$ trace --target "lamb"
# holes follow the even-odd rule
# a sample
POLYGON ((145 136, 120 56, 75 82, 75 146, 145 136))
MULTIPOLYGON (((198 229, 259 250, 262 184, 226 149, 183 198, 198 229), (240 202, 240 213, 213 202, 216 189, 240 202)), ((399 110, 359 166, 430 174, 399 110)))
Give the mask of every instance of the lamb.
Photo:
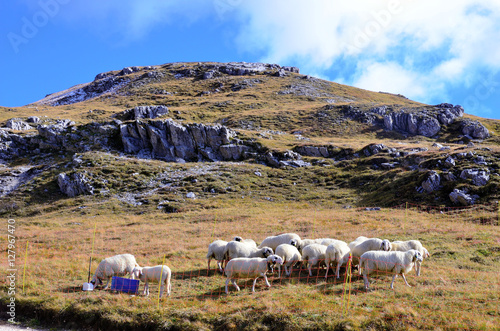
POLYGON ((229 281, 231 281, 238 291, 241 291, 236 282, 236 278, 255 278, 252 287, 252 292, 255 292, 255 287, 257 279, 261 276, 264 277, 267 287, 271 286, 268 281, 266 274, 269 267, 273 268, 276 264, 280 265, 284 264, 282 258, 276 255, 271 255, 266 258, 236 258, 229 261, 226 266, 225 273, 227 277, 225 285, 225 293, 229 295, 228 288, 229 281))
POLYGON ((391 243, 388 239, 384 239, 382 244, 384 248, 384 250, 389 251, 406 251, 412 249, 418 250, 422 255, 424 259, 425 258, 429 257, 430 255, 427 249, 422 245, 420 241, 416 240, 400 241, 395 241, 391 243))
POLYGON ((346 242, 338 241, 329 245, 328 244, 325 254, 325 258, 326 270, 325 279, 327 279, 329 269, 331 264, 333 269, 333 264, 331 263, 336 263, 336 277, 340 279, 340 267, 348 262, 350 253, 350 249, 346 242))
POLYGON ((252 258, 255 257, 262 257, 264 258, 274 253, 273 249, 265 246, 261 248, 256 248, 251 244, 247 244, 240 242, 236 241, 232 241, 227 243, 224 251, 224 259, 227 261, 235 258, 244 257, 252 258))
POLYGON ((266 246, 272 248, 274 252, 279 244, 285 244, 283 243, 289 244, 292 239, 296 239, 300 245, 301 237, 294 233, 286 233, 278 235, 274 236, 270 236, 264 239, 260 245, 258 246, 259 248, 266 247, 266 246))
MULTIPOLYGON (((280 244, 276 249, 275 254, 281 257, 283 260, 284 267, 286 276, 290 276, 294 265, 302 260, 301 254, 299 252, 297 248, 289 244, 280 244)), ((278 265, 278 269, 279 273, 278 277, 281 278, 281 265, 278 265)))
POLYGON ((384 248, 382 245, 382 240, 378 238, 365 238, 367 237, 359 237, 348 245, 351 250, 352 260, 353 265, 358 265, 360 256, 364 253, 368 251, 379 250, 383 250, 384 248))
POLYGON ((319 263, 317 262, 324 261, 325 259, 326 248, 328 247, 320 244, 312 244, 305 247, 304 248, 302 254, 302 258, 304 262, 308 268, 309 272, 309 276, 312 276, 312 266, 314 266, 319 263))
POLYGON ((165 285, 167 289, 167 296, 170 296, 171 288, 171 271, 169 267, 165 265, 158 265, 151 267, 135 267, 132 272, 133 275, 140 280, 145 283, 143 295, 149 296, 149 285, 148 285, 150 281, 161 282, 160 291, 159 296, 162 297, 165 285))
POLYGON ((104 289, 108 289, 110 281, 113 276, 123 276, 129 273, 133 280, 134 278, 132 272, 135 267, 139 267, 134 256, 130 254, 121 254, 117 255, 103 259, 99 264, 92 279, 91 283, 96 286, 102 284, 104 279, 108 280, 104 289))
POLYGON ((359 270, 359 275, 363 274, 365 289, 369 289, 368 277, 367 276, 374 271, 381 271, 394 274, 389 288, 393 289, 394 281, 398 274, 401 274, 407 286, 411 287, 406 280, 405 273, 409 273, 415 264, 417 276, 419 273, 421 264, 423 260, 422 254, 417 250, 409 250, 405 252, 397 251, 370 251, 365 253, 360 257, 359 270))

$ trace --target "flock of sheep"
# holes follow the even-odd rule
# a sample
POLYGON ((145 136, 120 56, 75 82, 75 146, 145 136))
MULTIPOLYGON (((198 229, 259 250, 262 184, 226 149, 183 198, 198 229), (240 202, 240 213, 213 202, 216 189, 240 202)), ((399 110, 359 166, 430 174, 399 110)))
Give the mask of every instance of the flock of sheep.
MULTIPOLYGON (((368 274, 379 271, 394 275, 390 286, 392 290, 396 276, 401 275, 408 286, 405 276, 415 266, 417 276, 420 276, 420 268, 424 258, 429 257, 429 252, 418 240, 400 241, 391 242, 386 239, 360 237, 348 244, 343 241, 329 238, 313 239, 302 239, 295 232, 266 237, 259 246, 253 239, 243 239, 238 236, 230 241, 216 240, 209 245, 207 256, 209 271, 212 258, 216 260, 219 271, 226 275, 225 291, 228 295, 228 286, 230 281, 240 291, 235 279, 244 278, 254 279, 252 289, 254 293, 257 279, 263 276, 266 286, 270 287, 266 274, 278 266, 278 277, 281 278, 281 266, 284 266, 285 276, 290 276, 294 266, 300 263, 307 268, 310 276, 312 276, 312 267, 324 263, 326 267, 325 279, 327 279, 330 267, 334 270, 336 277, 340 279, 340 267, 347 264, 350 258, 353 266, 358 266, 359 274, 363 275, 365 290, 369 289, 368 274)), ((107 279, 106 290, 113 276, 123 276, 129 274, 131 278, 145 282, 144 295, 149 295, 148 283, 161 281, 160 298, 166 286, 168 296, 171 291, 171 269, 165 265, 159 265, 151 267, 140 267, 137 263, 134 256, 130 254, 121 254, 102 260, 97 268, 91 283, 97 286, 107 279)))

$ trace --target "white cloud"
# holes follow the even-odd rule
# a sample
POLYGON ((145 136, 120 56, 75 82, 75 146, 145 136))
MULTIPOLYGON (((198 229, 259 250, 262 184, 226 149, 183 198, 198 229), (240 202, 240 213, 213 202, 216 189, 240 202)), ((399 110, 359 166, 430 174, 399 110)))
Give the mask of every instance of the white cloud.
POLYGON ((480 78, 484 69, 498 71, 500 67, 500 44, 497 39, 500 34, 500 0, 457 0, 453 1, 415 0, 393 0, 379 1, 367 0, 349 1, 315 0, 305 2, 301 0, 274 1, 254 0, 242 3, 238 9, 243 17, 238 43, 241 48, 250 52, 256 50, 264 54, 263 60, 278 63, 293 63, 301 67, 302 72, 332 72, 343 73, 338 78, 346 83, 374 90, 386 90, 429 101, 448 95, 457 85, 474 85, 480 78), (348 73, 337 68, 344 61, 358 61, 357 69, 348 73))

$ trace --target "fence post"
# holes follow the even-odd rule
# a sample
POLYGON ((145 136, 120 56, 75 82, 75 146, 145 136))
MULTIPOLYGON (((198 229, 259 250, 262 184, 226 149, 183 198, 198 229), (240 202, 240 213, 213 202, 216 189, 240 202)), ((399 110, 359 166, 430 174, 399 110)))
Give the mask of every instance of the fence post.
POLYGON ((405 205, 405 218, 403 226, 403 230, 405 234, 406 233, 405 231, 405 227, 407 222, 408 214, 408 202, 406 202, 405 205))
POLYGON ((349 253, 348 264, 347 262, 346 273, 342 302, 342 317, 345 317, 347 313, 349 306, 351 290, 351 278, 352 274, 351 269, 352 259, 352 255, 353 254, 349 253), (346 299, 347 284, 349 284, 348 295, 346 299))
POLYGON ((25 294, 25 275, 26 271, 27 259, 28 248, 29 240, 28 242, 27 240, 26 245, 25 260, 23 274, 23 294, 25 294))
POLYGON ((96 230, 96 223, 95 223, 93 236, 92 243, 91 252, 89 262, 88 279, 88 283, 90 283, 91 267, 92 258, 93 254, 95 238, 96 230))
MULTIPOLYGON (((160 297, 162 281, 163 272, 163 268, 165 261, 165 255, 164 255, 162 263, 161 271, 160 276, 158 291, 158 311, 160 308, 160 297)), ((168 289, 167 290, 168 292, 168 289)))

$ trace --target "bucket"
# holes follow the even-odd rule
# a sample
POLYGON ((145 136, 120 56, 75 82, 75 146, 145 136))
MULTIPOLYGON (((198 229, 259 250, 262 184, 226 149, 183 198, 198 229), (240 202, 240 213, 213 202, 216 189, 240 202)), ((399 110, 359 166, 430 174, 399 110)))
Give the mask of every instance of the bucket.
POLYGON ((86 291, 91 291, 95 288, 94 287, 92 283, 84 283, 83 285, 83 289, 81 290, 86 291))
POLYGON ((132 293, 136 294, 138 292, 139 286, 139 280, 136 280, 114 276, 112 277, 111 290, 113 290, 118 291, 126 293, 132 293))

